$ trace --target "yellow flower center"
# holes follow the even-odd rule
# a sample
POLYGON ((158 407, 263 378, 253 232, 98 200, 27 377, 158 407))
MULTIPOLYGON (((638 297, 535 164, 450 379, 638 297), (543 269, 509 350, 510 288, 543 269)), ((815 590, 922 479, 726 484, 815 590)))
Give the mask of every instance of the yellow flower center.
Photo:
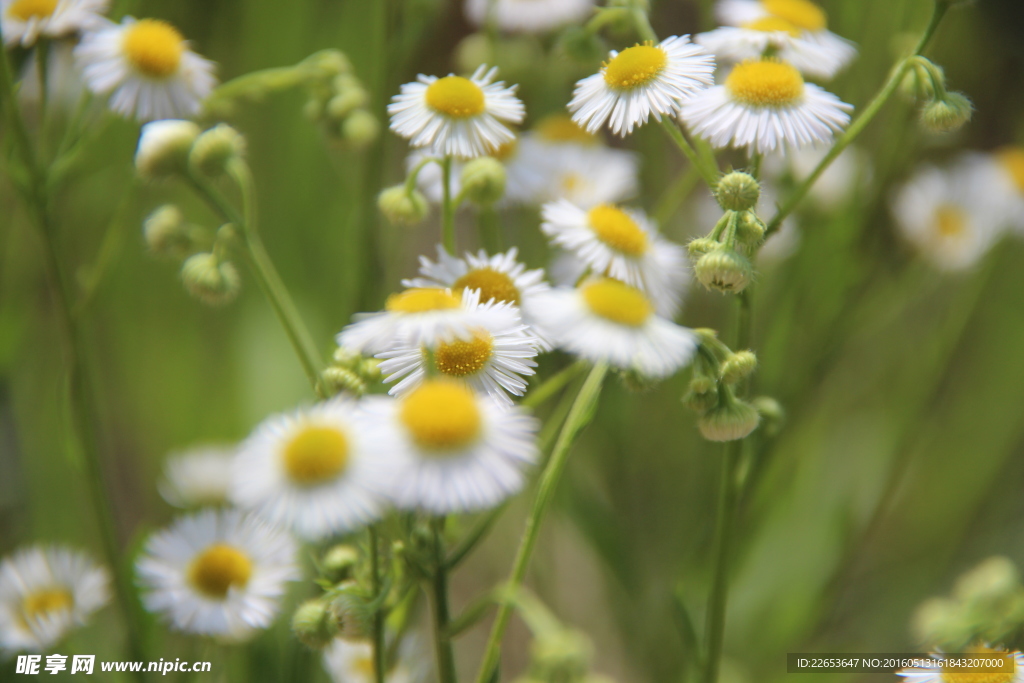
POLYGON ((304 427, 284 446, 282 459, 285 471, 294 483, 305 486, 317 485, 333 479, 347 467, 349 454, 349 443, 345 435, 338 428, 316 425, 309 425, 304 427))
POLYGON ((612 88, 619 89, 633 89, 647 84, 661 73, 668 63, 668 57, 664 50, 650 44, 643 44, 625 49, 605 65, 604 78, 607 85, 612 88))
POLYGON ((550 142, 573 143, 588 145, 598 144, 599 140, 597 136, 589 133, 575 123, 568 115, 560 114, 554 114, 546 117, 537 123, 534 129, 542 139, 550 142))
POLYGON ((935 221, 934 225, 936 233, 941 237, 948 238, 955 238, 965 233, 967 225, 967 214, 959 207, 952 204, 942 204, 936 209, 934 219, 935 221))
POLYGON ((784 107, 797 101, 803 95, 804 81, 799 72, 790 64, 776 60, 767 59, 759 61, 747 61, 736 66, 726 79, 726 88, 733 98, 754 107, 784 107))
POLYGON ((653 306, 643 293, 637 289, 618 281, 606 278, 586 284, 582 287, 583 299, 592 312, 615 323, 632 327, 641 327, 653 313, 653 306))
POLYGON ((520 293, 511 277, 490 267, 484 267, 468 271, 465 275, 456 280, 453 285, 453 290, 460 292, 464 289, 475 289, 480 291, 480 301, 485 302, 493 299, 497 302, 508 302, 519 306, 520 300, 520 293))
POLYGON ((21 21, 26 22, 33 18, 45 18, 52 15, 57 5, 58 0, 16 0, 8 7, 8 16, 21 21))
POLYGON ((466 118, 478 115, 485 111, 485 97, 482 89, 470 80, 460 76, 448 76, 435 81, 427 87, 426 96, 427 105, 434 110, 454 118, 466 118))
POLYGON ((785 20, 799 28, 809 31, 819 31, 827 28, 827 15, 820 7, 808 0, 761 0, 761 4, 768 13, 785 20))
POLYGON ((413 288, 389 296, 385 304, 385 309, 390 312, 401 313, 420 313, 440 310, 457 309, 460 305, 460 300, 444 289, 436 288, 413 288))
POLYGON ((996 157, 998 161, 1009 174, 1020 193, 1024 193, 1024 148, 1018 147, 1006 147, 996 152, 996 157))
POLYGON ((746 29, 763 32, 784 32, 794 37, 800 36, 800 29, 792 23, 782 18, 775 16, 766 16, 743 25, 746 29))
POLYGON ((603 204, 595 207, 588 212, 588 223, 591 229, 602 242, 616 250, 631 256, 638 256, 644 254, 648 247, 648 236, 627 213, 612 205, 603 204))
POLYGON ((252 573, 252 563, 248 556, 235 547, 225 544, 213 544, 207 548, 193 560, 188 570, 188 578, 193 587, 208 597, 216 599, 224 599, 231 587, 243 588, 247 585, 252 573))
POLYGON ((424 382, 403 400, 400 409, 400 420, 408 430, 417 445, 428 450, 446 450, 457 449, 467 446, 477 439, 481 430, 482 417, 475 394, 466 386, 453 380, 443 379, 433 379, 424 382))
POLYGON ((125 31, 122 46, 126 58, 133 67, 144 75, 153 78, 167 78, 178 71, 185 48, 184 38, 178 30, 167 22, 151 19, 143 19, 138 21, 125 31))
POLYGON ((570 171, 559 177, 559 184, 562 190, 562 195, 569 195, 581 189, 584 185, 586 181, 584 177, 577 173, 570 171))
POLYGON ((70 610, 74 602, 72 594, 67 589, 60 587, 50 587, 30 593, 22 600, 22 612, 26 622, 41 619, 59 612, 70 610))
POLYGON ((493 349, 493 337, 485 331, 479 329, 469 341, 459 340, 440 344, 434 352, 434 364, 439 372, 454 377, 464 377, 476 374, 482 369, 491 357, 493 349))

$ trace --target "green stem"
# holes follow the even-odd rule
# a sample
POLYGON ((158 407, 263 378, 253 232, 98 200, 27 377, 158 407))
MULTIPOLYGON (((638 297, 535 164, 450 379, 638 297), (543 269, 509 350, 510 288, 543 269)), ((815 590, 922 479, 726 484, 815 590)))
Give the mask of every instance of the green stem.
POLYGON ((501 252, 503 248, 503 242, 500 222, 497 210, 493 204, 487 204, 479 208, 478 215, 478 222, 479 226, 481 243, 490 254, 495 254, 501 252))
POLYGON ((444 248, 454 257, 456 250, 454 219, 454 207, 451 189, 451 178, 452 160, 451 156, 446 156, 442 163, 442 180, 443 190, 442 213, 442 232, 444 248))
POLYGON ((582 363, 573 363, 550 377, 534 389, 530 391, 526 397, 521 403, 524 407, 533 408, 540 406, 560 391, 581 373, 586 366, 582 363))
POLYGON ((931 39, 949 7, 948 2, 936 1, 929 23, 914 49, 913 53, 899 62, 882 88, 840 138, 812 172, 794 191, 767 225, 766 236, 770 236, 780 228, 782 223, 797 207, 817 180, 831 164, 863 131, 897 90, 904 77, 914 64, 913 58, 920 55, 931 39))
POLYGON ((686 139, 679 127, 668 117, 663 117, 661 121, 664 129, 690 162, 697 170, 708 186, 713 190, 717 187, 719 179, 718 169, 706 164, 702 158, 686 139))
POLYGON ((430 520, 433 533, 434 569, 432 579, 434 630, 434 640, 439 683, 456 683, 457 679, 453 649, 451 639, 450 619, 448 599, 448 573, 443 536, 445 521, 444 516, 430 520))
MULTIPOLYGON (((576 439, 593 415, 608 368, 607 363, 601 362, 594 366, 578 394, 540 481, 537 494, 519 546, 507 586, 510 592, 516 592, 524 580, 531 556, 537 541, 541 525, 566 466, 571 448, 576 439)), ((510 620, 513 607, 509 602, 503 602, 499 608, 492 628, 476 683, 488 683, 497 669, 501 643, 510 620)))
MULTIPOLYGON (((385 683, 385 656, 384 609, 382 604, 373 614, 372 635, 374 674, 376 683, 385 683)), ((376 600, 380 599, 381 584, 378 531, 375 525, 370 525, 367 529, 371 571, 372 589, 376 600)))
POLYGON ((655 205, 653 215, 657 223, 663 227, 673 216, 694 188, 700 177, 698 169, 692 165, 687 168, 665 189, 655 205))

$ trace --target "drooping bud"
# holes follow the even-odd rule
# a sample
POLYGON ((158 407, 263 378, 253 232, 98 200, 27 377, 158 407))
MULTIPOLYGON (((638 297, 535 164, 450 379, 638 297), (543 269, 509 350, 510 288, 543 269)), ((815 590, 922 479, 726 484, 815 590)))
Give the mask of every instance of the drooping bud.
POLYGON ((722 374, 723 380, 728 384, 735 384, 750 375, 757 368, 757 359, 755 354, 748 350, 744 350, 733 353, 722 365, 722 374))
POLYGON ((929 131, 939 133, 955 132, 971 120, 973 110, 972 102, 960 92, 948 91, 943 98, 934 100, 923 108, 920 119, 921 124, 929 131))
POLYGON ((225 173, 231 161, 244 156, 246 147, 245 139, 237 130, 226 124, 219 124, 199 135, 193 146, 189 159, 190 166, 201 174, 212 177, 216 177, 225 173))
POLYGON ((762 420, 761 427, 769 437, 777 433, 785 419, 785 411, 781 404, 773 398, 766 396, 762 396, 756 398, 751 401, 751 405, 756 409, 761 416, 762 420))
POLYGON ((372 618, 369 602, 363 592, 354 581, 349 581, 329 593, 329 609, 337 627, 337 634, 344 639, 356 640, 364 638, 370 633, 372 618))
POLYGON ((374 115, 365 109, 358 109, 347 116, 342 124, 341 131, 342 135, 347 142, 356 147, 362 148, 372 144, 378 137, 380 133, 380 123, 374 115))
POLYGON ((697 262, 694 269, 696 277, 706 288, 728 293, 737 293, 743 291, 754 278, 754 268, 747 257, 736 251, 725 246, 721 246, 704 254, 697 262))
POLYGON ((195 297, 209 306, 222 306, 234 300, 240 291, 240 278, 237 270, 231 262, 219 260, 213 253, 204 252, 193 255, 184 262, 181 271, 182 280, 187 290, 195 297))
POLYGON ((397 185, 385 189, 378 195, 378 207, 383 215, 392 223, 398 225, 414 225, 422 221, 428 214, 429 206, 425 197, 416 188, 407 193, 405 185, 397 185))
POLYGON ((716 199, 721 207, 727 211, 747 211, 755 208, 760 196, 760 187, 756 179, 748 173, 735 171, 725 175, 719 182, 715 192, 716 199))
POLYGON ((698 427, 702 435, 709 440, 719 442, 738 440, 746 437, 756 429, 760 421, 760 415, 754 407, 744 401, 735 398, 730 389, 724 388, 719 391, 719 401, 718 405, 704 413, 698 420, 698 427))
POLYGON ((716 240, 705 237, 692 239, 687 245, 688 252, 691 257, 702 255, 719 247, 720 243, 716 240))
POLYGON ((754 211, 746 211, 739 215, 736 225, 736 240, 749 247, 754 248, 759 247, 764 241, 767 228, 764 222, 758 217, 754 211))
POLYGON ((326 106, 326 114, 336 120, 341 120, 357 109, 365 105, 368 101, 369 97, 366 91, 362 86, 357 84, 357 85, 343 89, 336 95, 329 100, 326 106))
POLYGON ((295 612, 292 619, 292 630, 296 637, 303 643, 312 649, 319 650, 328 645, 338 634, 338 625, 326 602, 322 598, 308 600, 300 605, 295 612))
POLYGON ((155 180, 169 177, 187 172, 190 151, 201 130, 194 122, 182 120, 162 120, 143 124, 135 157, 135 166, 140 176, 148 180, 155 180))
POLYGON ((477 204, 489 205, 501 198, 505 191, 506 179, 506 172, 504 166, 497 160, 491 157, 479 157, 466 163, 463 167, 461 175, 461 187, 467 198, 477 204))
POLYGON ((186 258, 195 248, 195 241, 193 237, 193 227, 185 221, 184 216, 177 206, 170 204, 165 204, 152 212, 145 220, 143 224, 143 234, 148 248, 153 255, 177 258, 186 258))
POLYGON ((340 544, 332 547, 326 552, 321 561, 321 569, 326 579, 333 583, 339 583, 350 579, 359 560, 359 552, 351 545, 340 544))

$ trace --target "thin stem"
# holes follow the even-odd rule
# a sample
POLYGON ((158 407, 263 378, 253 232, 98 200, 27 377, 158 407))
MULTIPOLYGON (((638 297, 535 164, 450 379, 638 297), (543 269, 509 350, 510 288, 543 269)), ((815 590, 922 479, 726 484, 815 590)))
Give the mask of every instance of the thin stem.
MULTIPOLYGON (((539 530, 566 466, 571 448, 583 428, 592 418, 608 368, 607 363, 601 362, 594 366, 578 394, 540 481, 537 494, 519 546, 507 586, 508 590, 513 593, 517 591, 524 580, 531 556, 539 536, 539 530)), ((497 668, 501 643, 510 620, 513 606, 510 602, 506 601, 500 605, 489 639, 476 683, 488 683, 497 668)))
POLYGON ((700 178, 699 170, 691 165, 684 171, 665 189, 655 205, 653 215, 657 223, 663 226, 669 221, 689 195, 700 178))
POLYGON ((434 640, 438 673, 438 683, 456 683, 457 679, 453 649, 451 641, 450 620, 448 598, 448 573, 443 536, 445 521, 444 516, 430 520, 433 533, 434 569, 432 579, 434 630, 434 640))
POLYGON ((686 139, 679 127, 667 117, 663 117, 661 122, 670 137, 700 174, 708 186, 713 190, 717 187, 719 179, 718 169, 706 164, 702 158, 686 139))
POLYGON ((442 178, 443 190, 442 213, 442 226, 443 244, 448 253, 454 256, 456 249, 454 219, 454 205, 452 200, 451 183, 452 157, 446 156, 442 163, 442 178))
POLYGON ((931 39, 949 7, 949 3, 940 1, 935 2, 929 23, 919 40, 912 54, 902 59, 893 70, 889 78, 878 93, 839 139, 808 177, 798 186, 767 225, 766 237, 780 229, 782 223, 797 207, 817 180, 831 164, 863 131, 897 90, 904 77, 913 66, 915 57, 920 55, 931 39))
POLYGON ((742 439, 725 443, 717 510, 717 517, 715 533, 713 579, 709 597, 705 632, 707 642, 703 683, 716 683, 718 675, 724 637, 732 544, 733 520, 736 504, 736 489, 735 474, 742 450, 742 439))
POLYGON ((481 243, 488 252, 492 254, 499 253, 503 248, 503 243, 501 227, 497 210, 493 204, 488 204, 480 207, 478 213, 478 221, 481 243))
MULTIPOLYGON (((372 635, 374 674, 374 680, 378 683, 385 683, 385 660, 384 609, 382 604, 373 614, 372 635)), ((379 539, 376 525, 370 525, 367 529, 371 571, 372 587, 375 601, 380 598, 381 584, 379 553, 379 539)))

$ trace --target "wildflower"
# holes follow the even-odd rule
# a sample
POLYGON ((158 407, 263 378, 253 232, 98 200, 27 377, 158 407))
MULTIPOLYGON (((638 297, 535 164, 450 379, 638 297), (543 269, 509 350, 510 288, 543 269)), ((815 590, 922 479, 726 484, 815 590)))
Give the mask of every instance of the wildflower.
POLYGON ((56 39, 72 33, 88 31, 100 26, 105 21, 102 16, 109 6, 108 0, 0 0, 0 17, 5 44, 9 46, 19 45, 23 47, 29 47, 36 43, 40 37, 56 39))
POLYGON ((231 483, 232 464, 235 453, 234 448, 206 446, 171 455, 164 464, 164 477, 159 486, 160 493, 169 504, 183 508, 226 504, 231 483))
POLYGON ((557 345, 592 362, 607 361, 613 366, 628 371, 635 371, 648 378, 659 379, 669 376, 689 362, 697 348, 697 340, 692 331, 657 315, 650 299, 640 290, 611 278, 596 278, 585 282, 575 289, 557 288, 547 294, 538 310, 543 312, 541 320, 557 345))
POLYGON ((716 147, 743 147, 753 153, 770 152, 786 144, 797 148, 830 140, 849 123, 851 106, 842 102, 834 95, 813 84, 805 83, 798 70, 787 63, 774 58, 739 63, 730 73, 724 83, 699 93, 682 104, 681 117, 695 133, 707 139, 716 147))
POLYGON ((390 443, 394 453, 402 462, 393 495, 396 506, 405 509, 417 509, 436 514, 466 512, 493 507, 522 488, 525 478, 522 470, 534 463, 537 455, 535 439, 538 422, 520 407, 508 408, 487 396, 478 394, 464 384, 448 378, 431 378, 398 400, 374 397, 364 399, 367 413, 374 419, 379 439, 390 443))
MULTIPOLYGON (((375 683, 375 673, 372 642, 365 640, 335 639, 323 652, 323 666, 334 683, 375 683)), ((389 683, 411 683, 418 678, 414 677, 405 662, 408 658, 403 656, 398 664, 386 673, 385 680, 389 683)))
POLYGON ((200 134, 200 128, 191 121, 169 119, 147 123, 142 126, 135 156, 135 166, 140 176, 152 181, 187 172, 189 156, 193 145, 200 134))
POLYGON ((84 625, 90 616, 110 600, 110 580, 107 570, 95 564, 84 554, 59 546, 34 546, 17 551, 0 562, 0 652, 41 651, 51 648, 72 629, 84 625))
POLYGON ((294 541, 285 533, 237 510, 208 510, 180 518, 169 528, 154 534, 147 542, 144 553, 136 564, 138 580, 143 590, 142 602, 149 611, 160 614, 177 630, 203 635, 240 640, 269 625, 276 615, 288 581, 299 578, 294 541))
POLYGON ((391 129, 399 135, 410 140, 413 147, 431 147, 441 155, 468 158, 487 155, 514 139, 514 133, 504 124, 521 122, 525 114, 524 105, 515 95, 515 86, 506 87, 503 82, 493 82, 498 69, 480 66, 469 79, 451 74, 442 78, 420 75, 416 82, 404 84, 387 109, 391 119, 391 129))
POLYGON ((681 101, 713 83, 714 59, 701 47, 690 42, 688 36, 672 36, 657 45, 647 43, 628 48, 620 52, 611 51, 609 60, 598 73, 581 80, 576 85, 573 97, 568 106, 574 121, 593 134, 607 123, 611 131, 622 136, 632 133, 634 127, 646 123, 651 115, 660 121, 662 115, 675 115, 681 101))
POLYGON ((660 236, 654 225, 643 212, 605 204, 598 205, 586 211, 563 200, 543 206, 541 229, 551 240, 554 245, 570 250, 595 274, 606 275, 640 289, 653 301, 660 316, 673 317, 678 311, 687 272, 685 255, 682 248, 660 236))
POLYGON ((90 90, 100 95, 111 95, 110 108, 119 114, 143 121, 188 117, 198 113, 202 102, 215 87, 214 64, 193 52, 180 32, 170 24, 161 20, 126 18, 119 24, 109 23, 94 32, 85 35, 76 50, 76 56, 90 90))
POLYGON ((240 447, 234 463, 234 484, 230 495, 234 502, 275 524, 287 527, 304 539, 319 540, 353 530, 378 519, 385 508, 385 498, 392 479, 388 456, 366 432, 366 423, 353 400, 341 398, 287 414, 272 416, 263 421, 240 447))
POLYGON ((475 26, 483 26, 491 22, 499 29, 511 32, 534 33, 541 33, 583 21, 594 11, 594 0, 465 0, 465 15, 475 26))
POLYGON ((423 194, 414 188, 409 192, 403 183, 382 190, 378 196, 378 207, 382 214, 392 223, 396 225, 414 225, 424 220, 429 212, 427 201, 423 194))

